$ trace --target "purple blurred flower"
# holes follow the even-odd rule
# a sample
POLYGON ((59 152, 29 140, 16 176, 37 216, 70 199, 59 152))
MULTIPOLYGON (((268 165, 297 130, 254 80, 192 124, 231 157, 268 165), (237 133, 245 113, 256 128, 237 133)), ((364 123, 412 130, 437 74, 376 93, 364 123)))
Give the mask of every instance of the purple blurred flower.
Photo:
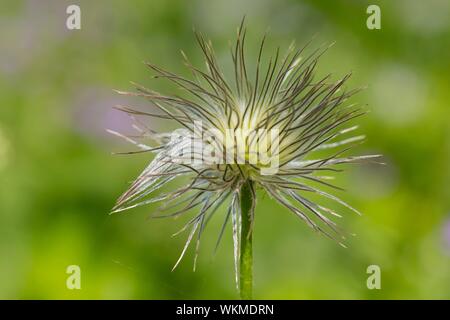
POLYGON ((112 136, 105 130, 109 129, 126 133, 131 133, 133 122, 127 114, 113 108, 115 106, 124 102, 121 98, 114 94, 113 91, 104 89, 89 89, 81 92, 79 96, 75 100, 72 111, 72 119, 75 130, 84 135, 95 140, 100 139, 108 139, 112 136))
POLYGON ((442 234, 443 242, 445 250, 450 254, 450 218, 449 218, 443 223, 442 234))

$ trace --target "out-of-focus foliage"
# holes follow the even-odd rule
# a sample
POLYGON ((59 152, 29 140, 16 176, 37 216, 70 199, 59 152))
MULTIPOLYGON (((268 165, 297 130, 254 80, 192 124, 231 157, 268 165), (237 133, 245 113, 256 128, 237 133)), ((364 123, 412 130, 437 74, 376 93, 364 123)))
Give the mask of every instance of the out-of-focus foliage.
MULTIPOLYGON (((368 1, 223 0, 165 1, 29 1, 1 2, 0 19, 0 298, 99 298, 169 299, 174 298, 237 298, 233 277, 231 229, 227 230, 219 251, 212 255, 221 219, 216 219, 204 235, 197 270, 192 272, 192 250, 174 273, 170 271, 180 252, 186 236, 170 237, 187 219, 163 220, 146 219, 156 208, 149 206, 115 215, 107 215, 117 196, 151 159, 148 155, 112 156, 110 151, 128 151, 132 147, 105 133, 106 128, 131 133, 130 119, 110 108, 117 104, 129 104, 146 108, 145 101, 119 97, 112 89, 130 89, 130 80, 167 92, 175 90, 162 80, 151 79, 151 74, 141 62, 147 60, 186 75, 179 50, 183 49, 194 62, 201 62, 200 51, 195 44, 192 27, 205 33, 212 39, 220 59, 229 64, 228 41, 233 39, 242 15, 247 14, 249 59, 254 55, 262 35, 269 28, 268 49, 286 48, 293 39, 299 46, 315 37, 311 47, 337 42, 321 59, 319 74, 332 73, 337 78, 352 70, 351 86, 368 85, 367 89, 354 98, 355 102, 366 103, 372 112, 361 121, 361 131, 367 134, 368 141, 356 151, 384 153, 388 166, 363 165, 340 175, 338 183, 346 188, 343 198, 364 213, 362 218, 347 212, 341 222, 346 229, 357 234, 347 240, 348 250, 312 232, 302 222, 264 195, 259 194, 254 240, 255 250, 255 298, 297 299, 312 298, 364 299, 397 298, 450 298, 450 104, 449 80, 450 76, 450 3, 444 0, 422 1, 370 1, 381 7, 382 29, 370 31, 366 26, 368 1), (66 6, 75 3, 81 5, 82 30, 68 31, 65 26, 66 6), (81 290, 67 290, 66 285, 66 267, 73 264, 81 266, 81 290), (379 265, 382 272, 382 290, 368 290, 366 268, 373 264, 379 265)), ((154 121, 147 124, 156 129, 167 129, 167 125, 154 121)))

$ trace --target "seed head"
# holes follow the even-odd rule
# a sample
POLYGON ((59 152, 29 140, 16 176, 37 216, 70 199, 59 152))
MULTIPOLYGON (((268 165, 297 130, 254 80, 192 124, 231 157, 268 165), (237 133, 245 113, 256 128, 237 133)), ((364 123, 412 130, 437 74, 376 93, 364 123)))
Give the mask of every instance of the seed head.
POLYGON ((228 208, 218 240, 218 244, 231 216, 236 262, 238 258, 240 224, 239 191, 244 183, 250 179, 254 197, 257 188, 263 190, 315 230, 342 243, 343 233, 332 219, 341 215, 322 204, 310 199, 312 195, 319 195, 357 213, 358 211, 325 189, 341 189, 329 182, 329 175, 342 171, 341 165, 376 159, 380 155, 344 156, 349 149, 363 140, 364 136, 348 136, 358 127, 347 123, 365 113, 359 106, 345 102, 360 89, 347 90, 343 87, 351 74, 333 82, 330 74, 316 81, 314 74, 318 60, 327 48, 319 48, 306 55, 307 46, 297 49, 292 45, 282 57, 279 49, 268 60, 263 58, 265 35, 261 41, 253 74, 248 70, 244 52, 246 33, 243 20, 237 32, 237 39, 231 50, 234 74, 232 82, 227 80, 218 63, 211 43, 196 31, 195 36, 205 59, 206 71, 193 66, 183 52, 184 62, 192 73, 192 80, 165 70, 150 63, 145 63, 158 77, 168 79, 186 92, 186 96, 165 95, 136 84, 136 91, 118 93, 146 98, 160 112, 150 113, 123 106, 116 107, 132 116, 145 116, 174 121, 180 129, 166 133, 158 133, 136 120, 135 127, 145 142, 111 131, 139 147, 141 152, 155 153, 154 158, 116 203, 113 213, 151 203, 160 202, 163 209, 173 211, 162 216, 171 217, 182 215, 195 208, 199 210, 180 232, 191 229, 176 268, 197 232, 197 252, 203 230, 222 204, 227 203, 228 208), (165 193, 157 192, 174 179, 183 177, 188 181, 186 185, 165 193), (153 141, 151 145, 144 140, 153 141))

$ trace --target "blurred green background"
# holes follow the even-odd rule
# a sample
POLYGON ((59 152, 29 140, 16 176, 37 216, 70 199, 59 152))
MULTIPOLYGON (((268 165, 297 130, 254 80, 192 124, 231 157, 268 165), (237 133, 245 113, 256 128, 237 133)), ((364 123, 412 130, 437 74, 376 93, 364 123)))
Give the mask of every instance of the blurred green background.
MULTIPOLYGON (((105 132, 107 127, 126 133, 131 131, 129 118, 110 108, 119 103, 146 107, 145 101, 118 96, 112 89, 131 90, 130 80, 167 92, 176 90, 162 80, 153 80, 142 61, 149 60, 170 70, 188 75, 181 62, 180 48, 197 64, 202 60, 191 30, 194 26, 212 39, 220 60, 229 63, 228 46, 243 15, 247 15, 249 55, 255 51, 264 32, 270 27, 268 49, 286 48, 292 39, 301 45, 316 35, 313 46, 337 41, 319 63, 319 74, 331 72, 336 78, 353 70, 350 86, 369 85, 368 89, 357 95, 353 101, 368 104, 371 113, 361 121, 361 130, 369 139, 356 153, 384 153, 387 166, 368 165, 351 167, 338 181, 348 192, 338 194, 365 214, 361 217, 348 213, 341 222, 342 227, 358 235, 348 240, 348 250, 313 232, 292 214, 263 195, 259 195, 254 241, 255 299, 407 299, 450 298, 450 104, 450 2, 445 0, 351 1, 282 0, 104 1, 1 1, 0 18, 0 298, 75 299, 202 299, 239 298, 234 283, 231 232, 229 227, 218 252, 214 257, 213 249, 222 219, 215 219, 203 236, 197 271, 192 273, 192 249, 177 269, 170 272, 184 244, 185 236, 170 237, 186 220, 146 220, 155 207, 143 207, 121 214, 107 215, 115 200, 151 159, 147 155, 111 156, 112 151, 127 151, 133 148, 105 132), (66 6, 77 3, 81 8, 82 30, 66 30, 66 6), (67 290, 66 285, 66 267, 80 265, 82 290, 67 290), (370 3, 381 6, 381 30, 368 30, 366 8, 370 3), (368 290, 366 268, 373 264, 380 265, 382 290, 368 290)), ((167 129, 154 120, 149 125, 156 129, 167 129)))

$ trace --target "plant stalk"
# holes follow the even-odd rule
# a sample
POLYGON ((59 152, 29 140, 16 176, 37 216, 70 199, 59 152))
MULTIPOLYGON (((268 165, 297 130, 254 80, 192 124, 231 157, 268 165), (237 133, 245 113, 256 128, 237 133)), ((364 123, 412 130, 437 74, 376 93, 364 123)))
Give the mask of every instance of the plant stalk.
POLYGON ((240 279, 240 287, 239 285, 241 299, 247 300, 252 299, 253 273, 252 237, 252 232, 255 203, 255 196, 253 187, 253 183, 251 180, 247 180, 242 186, 240 192, 241 222, 240 257, 240 269, 239 273, 240 279))

